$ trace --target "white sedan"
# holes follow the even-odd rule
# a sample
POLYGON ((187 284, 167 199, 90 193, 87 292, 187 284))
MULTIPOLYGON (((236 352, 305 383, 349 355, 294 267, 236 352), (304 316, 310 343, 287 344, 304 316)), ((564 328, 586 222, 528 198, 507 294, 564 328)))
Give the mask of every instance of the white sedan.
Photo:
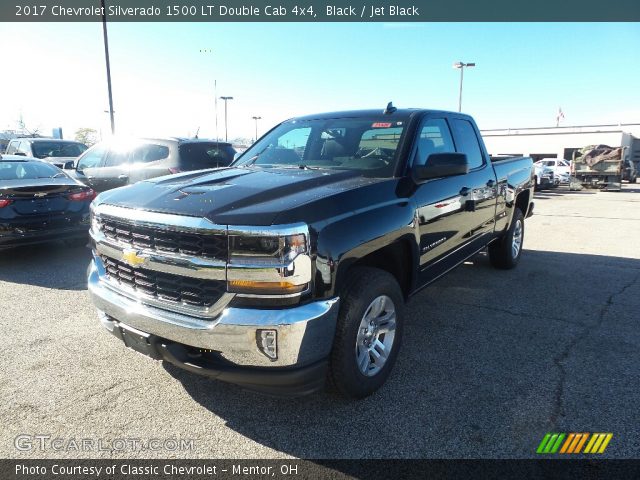
POLYGON ((565 184, 569 183, 570 171, 570 162, 566 160, 562 159, 550 158, 544 158, 534 163, 537 165, 547 167, 552 169, 555 177, 559 179, 561 184, 565 184))

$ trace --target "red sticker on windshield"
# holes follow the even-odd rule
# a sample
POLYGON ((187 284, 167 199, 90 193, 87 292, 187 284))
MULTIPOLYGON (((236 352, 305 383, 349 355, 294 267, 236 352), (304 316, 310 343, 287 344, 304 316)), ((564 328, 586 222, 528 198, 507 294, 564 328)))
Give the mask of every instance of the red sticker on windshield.
POLYGON ((392 126, 392 123, 378 122, 372 124, 372 128, 388 128, 392 126))

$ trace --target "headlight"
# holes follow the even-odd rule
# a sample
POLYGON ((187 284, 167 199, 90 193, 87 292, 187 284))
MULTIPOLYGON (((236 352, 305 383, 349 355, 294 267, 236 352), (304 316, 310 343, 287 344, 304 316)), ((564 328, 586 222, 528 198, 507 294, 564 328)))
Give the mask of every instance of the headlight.
POLYGON ((90 207, 91 229, 91 231, 95 233, 99 232, 101 227, 100 223, 99 218, 95 212, 94 209, 93 202, 90 207))
POLYGON ((228 288, 230 292, 248 295, 298 295, 308 290, 311 279, 311 262, 308 243, 308 228, 300 226, 297 231, 292 231, 292 226, 281 231, 262 231, 249 229, 244 231, 230 229, 229 243, 228 288))

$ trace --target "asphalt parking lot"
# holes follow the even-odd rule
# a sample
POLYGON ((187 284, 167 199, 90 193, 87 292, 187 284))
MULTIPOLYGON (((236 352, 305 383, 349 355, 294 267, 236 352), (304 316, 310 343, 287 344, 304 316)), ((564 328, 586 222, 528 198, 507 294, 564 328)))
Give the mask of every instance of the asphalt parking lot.
POLYGON ((85 273, 90 258, 87 249, 50 245, 0 252, 0 321, 4 346, 0 382, 1 458, 126 457, 255 458, 509 458, 532 457, 545 432, 613 432, 613 438, 604 456, 616 458, 640 458, 640 428, 637 422, 640 388, 640 186, 624 185, 622 192, 571 192, 561 189, 536 194, 536 215, 527 221, 523 257, 517 269, 508 272, 493 270, 482 253, 415 297, 409 304, 403 349, 389 382, 380 392, 361 402, 347 402, 325 393, 298 399, 278 399, 247 392, 237 387, 195 376, 138 355, 102 330, 87 295, 85 273), (192 439, 193 449, 136 452, 131 450, 18 450, 14 439, 21 434, 77 439, 192 439))

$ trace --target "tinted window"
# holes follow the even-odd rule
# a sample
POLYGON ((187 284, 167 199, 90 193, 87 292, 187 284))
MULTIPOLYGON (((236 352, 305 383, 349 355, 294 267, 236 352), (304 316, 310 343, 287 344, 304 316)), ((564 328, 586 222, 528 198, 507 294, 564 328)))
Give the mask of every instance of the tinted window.
POLYGON ((145 163, 164 159, 169 156, 169 149, 167 146, 154 144, 144 144, 133 149, 131 156, 131 163, 145 163))
POLYGON ((200 142, 198 143, 184 143, 179 146, 180 158, 180 165, 181 169, 187 171, 228 166, 232 161, 236 151, 231 146, 212 143, 200 142))
POLYGON ((422 125, 418 139, 417 157, 414 163, 416 165, 424 165, 429 155, 435 153, 455 152, 454 146, 448 125, 444 119, 428 119, 422 125))
POLYGON ((477 168, 483 165, 483 159, 479 143, 472 125, 468 120, 453 119, 452 123, 458 152, 466 154, 469 164, 469 168, 472 169, 477 168))
POLYGON ((43 178, 50 178, 56 175, 62 176, 65 174, 59 169, 52 165, 44 163, 32 161, 33 162, 0 162, 0 180, 17 180, 43 178))
POLYGON ((40 158, 51 157, 76 157, 82 154, 87 148, 84 144, 78 143, 56 142, 39 141, 32 144, 33 156, 40 158))
POLYGON ((88 150, 80 160, 78 161, 77 170, 83 170, 89 168, 94 168, 99 166, 106 152, 106 147, 99 145, 97 145, 88 150))

